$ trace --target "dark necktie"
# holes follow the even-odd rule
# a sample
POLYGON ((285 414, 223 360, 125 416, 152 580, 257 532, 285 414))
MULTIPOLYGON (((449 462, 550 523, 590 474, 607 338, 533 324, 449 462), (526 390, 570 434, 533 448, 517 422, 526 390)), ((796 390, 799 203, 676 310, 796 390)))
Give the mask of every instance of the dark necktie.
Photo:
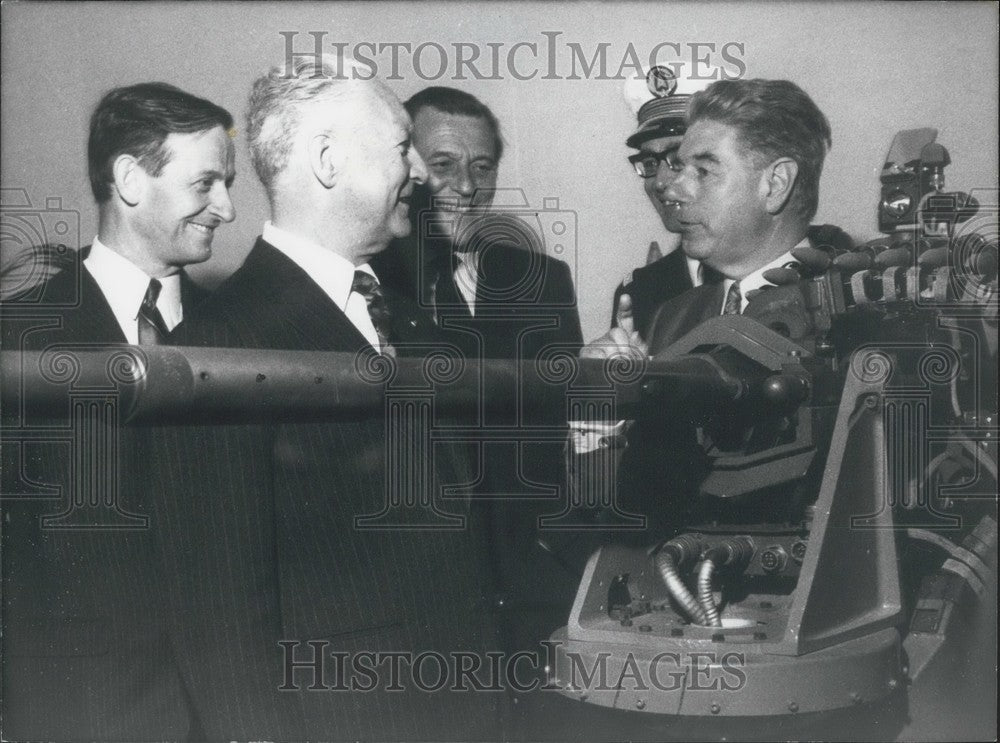
POLYGON ((139 344, 148 346, 161 344, 168 333, 165 323, 156 303, 161 290, 161 283, 155 279, 151 279, 148 286, 139 310, 138 319, 138 336, 139 344))
POLYGON ((722 314, 724 315, 741 314, 742 308, 742 297, 739 282, 734 282, 730 287, 727 293, 722 314))
POLYGON ((376 278, 370 274, 363 271, 355 271, 352 290, 365 298, 368 311, 377 334, 382 354, 395 357, 396 353, 389 341, 391 322, 391 315, 382 290, 376 278))
POLYGON ((435 294, 435 315, 438 319, 444 314, 469 318, 473 316, 455 281, 455 275, 458 265, 458 258, 451 254, 447 260, 441 262, 439 268, 439 276, 437 280, 435 294))

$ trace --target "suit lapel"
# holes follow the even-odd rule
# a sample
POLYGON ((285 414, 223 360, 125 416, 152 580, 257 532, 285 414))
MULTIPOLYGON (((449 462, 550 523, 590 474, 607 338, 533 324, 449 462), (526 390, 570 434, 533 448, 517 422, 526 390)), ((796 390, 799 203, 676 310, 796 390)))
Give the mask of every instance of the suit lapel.
POLYGON ((193 282, 186 272, 182 269, 180 272, 180 286, 181 292, 182 312, 186 313, 192 310, 209 296, 209 292, 193 282))
POLYGON ((79 287, 79 306, 66 321, 67 331, 73 326, 74 335, 85 342, 127 343, 126 337, 103 293, 96 281, 81 263, 79 287))
POLYGON ((352 351, 371 347, 367 340, 342 311, 307 273, 293 261, 260 238, 242 269, 248 285, 242 289, 243 295, 257 300, 255 306, 267 308, 268 317, 260 317, 262 342, 269 344, 286 344, 294 338, 294 347, 304 350, 352 351))
POLYGON ((668 256, 668 260, 671 261, 670 269, 668 275, 672 285, 671 290, 674 295, 678 295, 694 287, 693 286, 687 264, 686 257, 682 250, 678 249, 668 256))
POLYGON ((701 323, 720 313, 722 304, 722 283, 711 285, 703 285, 684 293, 660 308, 654 320, 650 352, 654 354, 663 350, 701 323))

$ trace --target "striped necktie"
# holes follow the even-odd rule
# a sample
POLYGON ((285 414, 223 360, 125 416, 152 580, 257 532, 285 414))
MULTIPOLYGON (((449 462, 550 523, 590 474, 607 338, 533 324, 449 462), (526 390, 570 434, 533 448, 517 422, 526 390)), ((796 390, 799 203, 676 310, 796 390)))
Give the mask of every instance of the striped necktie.
POLYGON ((734 282, 730 287, 727 293, 722 314, 726 315, 741 314, 742 308, 742 297, 739 282, 734 282))
POLYGON ((356 270, 351 289, 365 298, 369 314, 378 337, 381 353, 395 357, 396 352, 389 340, 391 324, 391 313, 386 303, 384 294, 376 278, 367 272, 356 270))
POLYGON ((138 319, 138 337, 140 345, 149 346, 162 344, 163 340, 168 333, 164 320, 156 304, 162 287, 160 281, 151 278, 139 310, 138 319))

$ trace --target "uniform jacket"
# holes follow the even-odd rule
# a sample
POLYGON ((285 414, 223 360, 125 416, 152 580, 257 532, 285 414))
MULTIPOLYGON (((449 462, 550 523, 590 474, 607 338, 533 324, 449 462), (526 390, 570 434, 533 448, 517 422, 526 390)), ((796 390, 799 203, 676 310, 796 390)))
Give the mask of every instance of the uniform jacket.
POLYGON ((649 326, 659 306, 693 287, 685 255, 682 250, 678 249, 651 263, 634 270, 629 278, 618 286, 615 291, 612 310, 612 327, 617 326, 617 312, 620 298, 623 293, 628 293, 632 302, 632 310, 635 326, 642 338, 648 339, 649 326))

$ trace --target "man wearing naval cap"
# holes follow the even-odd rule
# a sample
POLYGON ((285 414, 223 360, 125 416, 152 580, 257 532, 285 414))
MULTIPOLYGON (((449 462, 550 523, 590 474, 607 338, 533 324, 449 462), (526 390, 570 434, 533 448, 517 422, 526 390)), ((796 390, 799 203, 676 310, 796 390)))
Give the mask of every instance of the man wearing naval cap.
POLYGON ((626 140, 626 146, 639 150, 628 158, 643 181, 644 189, 666 229, 671 233, 671 249, 665 256, 661 255, 658 243, 654 241, 650 246, 647 264, 631 272, 615 290, 612 312, 612 327, 617 325, 618 311, 623 294, 627 294, 636 328, 643 337, 657 307, 667 300, 705 282, 718 281, 718 275, 711 269, 706 273, 698 260, 687 257, 680 248, 680 226, 676 218, 676 211, 665 195, 677 169, 676 154, 686 129, 685 116, 691 95, 710 81, 678 80, 669 67, 657 66, 650 69, 645 80, 631 80, 626 85, 626 97, 631 106, 639 105, 637 113, 638 127, 626 140))

